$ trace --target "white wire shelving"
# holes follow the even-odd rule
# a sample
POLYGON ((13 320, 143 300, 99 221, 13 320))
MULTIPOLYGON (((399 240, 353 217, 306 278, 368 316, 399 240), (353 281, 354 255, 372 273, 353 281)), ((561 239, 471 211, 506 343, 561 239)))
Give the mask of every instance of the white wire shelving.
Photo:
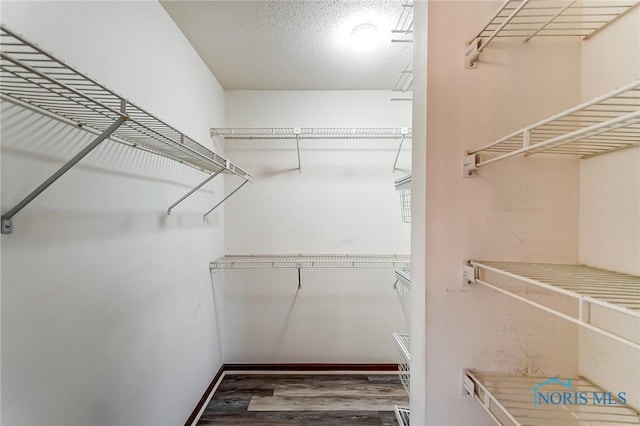
POLYGON ((406 223, 411 223, 411 181, 412 177, 409 175, 395 181, 395 188, 399 193, 400 197, 400 201, 401 213, 402 221, 406 223))
POLYGON ((384 254, 380 255, 358 254, 347 254, 341 255, 335 254, 313 255, 309 254, 255 255, 226 255, 210 263, 211 269, 249 269, 272 268, 290 268, 294 269, 315 268, 407 268, 410 261, 410 256, 406 255, 384 254))
POLYGON ((640 342, 612 331, 596 324, 591 317, 592 306, 623 314, 632 321, 638 321, 640 327, 640 277, 605 270, 581 265, 570 265, 539 263, 467 261, 463 272, 465 281, 470 284, 477 283, 490 288, 607 337, 633 348, 640 350, 640 342), (512 279, 524 284, 543 289, 574 299, 578 305, 578 315, 567 313, 533 299, 529 293, 520 294, 496 282, 496 278, 484 278, 487 273, 492 274, 496 277, 512 279))
POLYGON ((317 128, 290 127, 286 128, 210 128, 212 137, 221 137, 227 140, 270 140, 295 141, 298 161, 298 170, 301 170, 300 141, 311 140, 326 140, 330 141, 347 140, 386 140, 399 142, 393 170, 395 171, 400 151, 404 142, 412 138, 412 129, 408 127, 391 128, 317 128))
POLYGON ((480 373, 466 369, 463 378, 463 387, 468 394, 476 399, 498 425, 511 426, 531 426, 562 425, 566 426, 603 425, 629 425, 640 424, 640 416, 638 412, 617 399, 617 394, 607 392, 583 377, 561 379, 553 377, 533 377, 491 373, 480 373), (546 395, 556 394, 554 398, 567 392, 570 398, 560 403, 547 403, 539 397, 539 393, 546 395), (575 400, 574 393, 581 395, 580 403, 570 403, 575 400), (597 402, 605 400, 610 402, 607 404, 597 402))
POLYGON ((481 52, 489 46, 494 40, 503 38, 517 38, 527 42, 537 37, 573 37, 587 40, 597 33, 640 4, 639 0, 506 0, 502 4, 481 30, 473 38, 465 53, 467 68, 475 68, 481 52))
POLYGON ((402 310, 408 321, 410 317, 411 300, 410 295, 411 286, 410 268, 396 268, 394 272, 396 276, 394 287, 398 295, 402 310))
POLYGON ((414 21, 413 14, 413 0, 405 0, 402 5, 401 13, 392 32, 393 35, 392 42, 413 42, 413 25, 414 21))
POLYGON ((393 336, 396 342, 399 356, 398 371, 400 380, 408 395, 410 395, 410 338, 409 334, 393 332, 393 336))
POLYGON ((407 65, 401 72, 392 90, 393 93, 401 96, 399 97, 392 97, 391 100, 394 101, 412 101, 413 77, 413 59, 407 65))
POLYGON ((468 151, 464 161, 464 176, 475 176, 477 168, 521 154, 528 155, 542 153, 575 155, 585 158, 628 148, 640 147, 640 79, 627 85, 560 113, 518 130, 481 148, 468 151), (481 159, 480 154, 495 154, 489 158, 481 159))
POLYGON ((225 158, 206 148, 165 122, 83 73, 4 26, 0 26, 0 94, 2 99, 84 130, 97 136, 94 140, 22 201, 2 216, 2 233, 11 233, 13 228, 11 218, 102 142, 108 139, 167 158, 198 169, 213 176, 223 172, 239 176, 246 182, 251 178, 249 174, 225 158))
POLYGON ((396 405, 395 404, 394 409, 394 410, 398 424, 400 426, 409 426, 410 424, 410 411, 408 407, 404 407, 396 405))

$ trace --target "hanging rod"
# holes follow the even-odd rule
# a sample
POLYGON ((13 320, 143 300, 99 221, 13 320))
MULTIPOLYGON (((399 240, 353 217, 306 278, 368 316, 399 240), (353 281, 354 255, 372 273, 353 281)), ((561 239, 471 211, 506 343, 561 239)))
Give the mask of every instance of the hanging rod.
POLYGON ((285 268, 394 268, 408 268, 410 260, 410 255, 383 254, 385 255, 351 254, 340 255, 336 254, 311 254, 255 255, 227 255, 210 263, 211 269, 234 269, 285 268))
POLYGON ((591 306, 595 305, 602 309, 623 314, 627 317, 640 324, 640 277, 579 265, 570 265, 535 263, 467 261, 463 268, 463 281, 468 284, 480 284, 559 317, 631 347, 640 351, 640 340, 633 340, 597 325, 592 322, 591 313, 591 306), (495 274, 532 286, 550 291, 574 299, 578 305, 578 313, 570 315, 555 308, 551 305, 541 303, 529 297, 529 293, 520 294, 502 286, 492 277, 485 277, 486 273, 495 274))
POLYGON ((206 148, 168 124, 86 75, 2 25, 0 29, 0 93, 2 99, 47 115, 65 123, 74 125, 98 136, 95 140, 82 150, 35 190, 2 216, 2 233, 12 233, 12 217, 107 138, 194 167, 207 173, 223 172, 250 179, 249 174, 223 157, 206 148))
POLYGON ((521 154, 527 155, 543 153, 576 155, 585 158, 628 148, 640 146, 640 79, 625 86, 560 113, 516 131, 483 147, 468 151, 464 159, 464 176, 475 176, 477 168, 521 154), (482 160, 478 154, 494 153, 498 155, 482 160))
POLYGON ((465 55, 466 68, 476 68, 478 59, 483 50, 498 38, 519 38, 526 42, 536 37, 579 37, 583 40, 587 40, 600 31, 608 26, 640 4, 638 0, 593 1, 576 0, 505 0, 483 28, 477 33, 468 46, 465 55))
POLYGON ((608 392, 594 384, 584 377, 536 377, 524 375, 493 373, 482 373, 467 369, 463 373, 462 385, 464 392, 479 402, 496 424, 508 426, 535 425, 563 425, 568 426, 599 425, 640 425, 640 413, 618 399, 618 391, 608 392), (579 402, 571 398, 560 401, 554 398, 549 404, 548 394, 573 395, 578 392, 583 399, 579 402), (543 393, 548 400, 536 398, 538 392, 543 393))
POLYGON ((399 146, 393 168, 395 173, 398 156, 405 140, 411 139, 412 135, 412 129, 408 127, 394 128, 313 128, 291 127, 289 128, 211 128, 211 133, 212 137, 218 136, 222 137, 226 140, 290 140, 296 142, 296 146, 298 165, 297 170, 301 171, 300 148, 300 140, 395 140, 399 141, 399 146))

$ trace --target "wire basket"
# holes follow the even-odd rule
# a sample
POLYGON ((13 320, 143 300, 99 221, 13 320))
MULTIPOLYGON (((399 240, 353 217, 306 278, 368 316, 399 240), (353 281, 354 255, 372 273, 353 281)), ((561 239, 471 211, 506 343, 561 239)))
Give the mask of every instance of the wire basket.
POLYGON ((396 405, 395 404, 394 409, 395 414, 399 426, 409 426, 410 424, 410 411, 408 407, 403 407, 396 405))
POLYGON ((411 223, 411 177, 410 175, 395 181, 395 185, 396 189, 399 193, 400 197, 400 201, 401 213, 402 221, 406 223, 411 223))
POLYGON ((410 357, 409 334, 406 334, 394 332, 393 335, 397 343, 399 356, 398 368, 398 372, 400 380, 407 393, 410 394, 410 357))
POLYGON ((396 276, 396 282, 394 287, 398 295, 403 313, 408 321, 410 317, 410 291, 411 287, 410 270, 403 268, 396 268, 394 272, 396 276))

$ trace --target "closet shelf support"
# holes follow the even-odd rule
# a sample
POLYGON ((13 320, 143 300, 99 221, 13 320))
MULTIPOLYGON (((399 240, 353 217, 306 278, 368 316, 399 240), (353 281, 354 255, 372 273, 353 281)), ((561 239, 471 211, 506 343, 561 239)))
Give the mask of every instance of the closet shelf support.
POLYGON ((170 215, 173 208, 175 207, 207 183, 213 179, 221 173, 225 169, 220 169, 209 176, 199 184, 171 205, 167 210, 167 214, 170 215))
POLYGON ((1 217, 1 234, 11 234, 13 230, 12 218, 32 201, 88 154, 91 152, 114 132, 126 121, 129 119, 127 115, 122 115, 108 128, 64 165, 59 169, 44 182, 23 199, 14 207, 1 217))
POLYGON ((233 195, 239 190, 247 183, 250 181, 246 178, 243 182, 230 193, 226 196, 212 208, 203 215, 203 221, 206 220, 206 217, 229 198, 233 195))

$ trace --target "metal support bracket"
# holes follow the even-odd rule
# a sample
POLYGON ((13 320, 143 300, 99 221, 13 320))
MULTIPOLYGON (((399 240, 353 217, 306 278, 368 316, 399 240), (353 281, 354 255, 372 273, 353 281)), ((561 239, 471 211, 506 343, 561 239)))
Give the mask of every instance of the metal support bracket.
POLYGON ((301 266, 299 263, 297 266, 298 288, 299 289, 301 289, 301 266))
POLYGON ((397 164, 399 157, 405 138, 408 134, 410 130, 406 127, 402 127, 404 128, 401 128, 401 137, 397 152, 396 154, 392 172, 395 173, 397 169, 397 164))
POLYGON ((226 196, 212 208, 203 215, 203 221, 207 219, 205 218, 219 206, 222 204, 239 190, 247 183, 250 182, 246 178, 243 182, 230 193, 226 196))
POLYGON ((478 277, 478 269, 474 266, 473 266, 469 260, 465 260, 463 267, 463 285, 470 285, 475 284, 478 277))
POLYGON ((169 207, 166 214, 170 215, 173 208, 175 207, 207 183, 221 173, 224 169, 222 169, 214 173, 209 176, 199 184, 170 206, 169 207))
POLYGON ((478 62, 480 55, 483 41, 480 37, 473 40, 466 46, 464 58, 465 60, 465 69, 474 69, 478 68, 478 62))
POLYGON ((476 166, 478 159, 476 154, 469 154, 464 156, 463 163, 463 177, 467 178, 470 177, 475 177, 477 174, 477 166, 476 166))
POLYGON ((125 122, 129 119, 127 115, 122 115, 107 129, 60 168, 44 182, 23 199, 14 207, 2 216, 1 221, 1 234, 11 234, 13 230, 12 218, 32 201, 81 160, 105 140, 125 122))
POLYGON ((302 172, 301 168, 300 149, 299 144, 301 132, 301 128, 299 127, 294 127, 293 132, 296 136, 296 146, 297 152, 298 168, 298 172, 302 172))
POLYGON ((467 375, 467 370, 463 368, 462 373, 462 394, 463 396, 472 397, 475 395, 475 384, 473 380, 467 375))

